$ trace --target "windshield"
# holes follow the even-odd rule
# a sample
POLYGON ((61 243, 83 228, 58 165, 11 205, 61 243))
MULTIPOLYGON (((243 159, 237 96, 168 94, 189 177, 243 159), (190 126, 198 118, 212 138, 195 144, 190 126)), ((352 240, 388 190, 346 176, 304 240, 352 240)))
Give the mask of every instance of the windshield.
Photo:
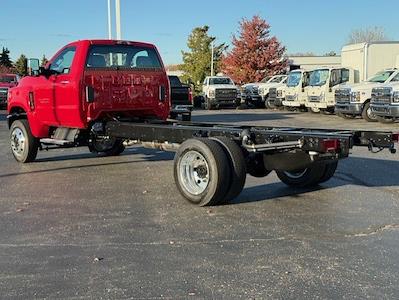
POLYGON ((395 71, 383 71, 378 73, 369 79, 368 78, 368 82, 382 83, 386 82, 389 78, 394 72, 395 71))
POLYGON ((3 83, 16 83, 17 81, 17 80, 16 76, 4 75, 0 75, 0 82, 3 83))
POLYGON ((285 77, 283 76, 278 76, 274 78, 273 78, 268 82, 272 83, 279 83, 283 81, 285 77))
POLYGON ((327 82, 329 78, 329 70, 327 69, 319 69, 321 70, 316 70, 311 73, 309 81, 309 85, 312 86, 321 86, 327 83, 327 82))
POLYGON ((210 78, 209 83, 211 85, 220 85, 227 84, 225 85, 233 84, 232 80, 230 78, 226 77, 216 77, 214 78, 210 78))
POLYGON ((288 87, 293 87, 298 86, 301 80, 302 74, 301 72, 291 72, 288 77, 287 84, 288 87))
POLYGON ((263 83, 266 83, 272 78, 269 76, 267 77, 266 77, 259 82, 263 83))

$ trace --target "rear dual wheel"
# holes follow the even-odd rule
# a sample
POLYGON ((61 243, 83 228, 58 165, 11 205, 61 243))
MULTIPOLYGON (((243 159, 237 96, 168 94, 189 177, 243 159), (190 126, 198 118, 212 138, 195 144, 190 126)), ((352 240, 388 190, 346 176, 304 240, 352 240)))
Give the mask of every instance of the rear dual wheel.
POLYGON ((190 139, 182 143, 176 154, 174 162, 174 176, 176 184, 181 194, 190 202, 199 206, 206 206, 223 204, 235 198, 243 189, 245 182, 246 174, 245 161, 241 150, 238 145, 228 138, 222 137, 217 137, 213 139, 190 139))
POLYGON ((338 166, 338 161, 322 164, 321 163, 312 165, 307 168, 294 171, 284 171, 276 170, 276 174, 282 182, 289 186, 296 187, 311 187, 327 181, 332 178, 338 166))
POLYGON ((98 155, 107 156, 117 156, 121 154, 125 149, 123 142, 125 142, 121 139, 119 139, 111 137, 93 137, 91 142, 89 144, 89 148, 90 152, 95 153, 98 155))

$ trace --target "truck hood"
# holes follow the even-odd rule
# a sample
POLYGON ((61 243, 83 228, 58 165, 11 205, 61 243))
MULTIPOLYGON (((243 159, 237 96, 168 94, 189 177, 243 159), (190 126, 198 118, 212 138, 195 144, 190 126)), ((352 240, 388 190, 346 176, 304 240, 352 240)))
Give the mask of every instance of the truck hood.
POLYGON ((399 91, 399 82, 391 82, 393 83, 381 84, 378 86, 376 87, 390 87, 395 91, 399 91))
POLYGON ((209 86, 210 91, 211 90, 222 89, 236 89, 238 88, 234 85, 224 85, 220 84, 222 85, 215 85, 209 86))
POLYGON ((17 84, 13 83, 6 83, 2 82, 4 83, 0 83, 0 88, 11 88, 17 86, 17 84))
POLYGON ((361 82, 363 83, 349 84, 341 85, 340 88, 348 88, 355 92, 359 91, 370 90, 370 92, 373 88, 378 87, 385 84, 380 83, 370 82, 361 82))

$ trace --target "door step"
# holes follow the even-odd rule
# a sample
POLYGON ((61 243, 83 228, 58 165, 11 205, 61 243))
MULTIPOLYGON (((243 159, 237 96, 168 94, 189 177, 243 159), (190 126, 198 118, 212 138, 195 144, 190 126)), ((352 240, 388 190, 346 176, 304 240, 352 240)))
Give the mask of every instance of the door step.
POLYGON ((40 139, 40 143, 47 145, 67 146, 72 146, 74 145, 74 141, 64 140, 49 138, 43 138, 45 139, 40 139))
POLYGON ((46 138, 40 139, 40 142, 45 145, 53 145, 65 147, 72 146, 74 146, 76 141, 79 134, 79 129, 73 128, 68 128, 60 127, 55 130, 54 133, 51 138, 46 138))

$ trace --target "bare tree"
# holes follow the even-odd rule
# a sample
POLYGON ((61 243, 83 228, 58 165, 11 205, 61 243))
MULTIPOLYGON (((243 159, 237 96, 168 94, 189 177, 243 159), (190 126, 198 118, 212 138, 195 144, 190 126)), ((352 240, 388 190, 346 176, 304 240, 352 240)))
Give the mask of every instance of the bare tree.
POLYGON ((311 56, 318 56, 313 52, 298 52, 294 53, 290 53, 286 56, 291 57, 296 57, 311 56))
POLYGON ((383 27, 373 26, 375 27, 370 27, 362 29, 358 29, 352 30, 352 31, 349 35, 348 40, 348 44, 350 44, 368 42, 384 41, 388 40, 385 30, 383 27))

